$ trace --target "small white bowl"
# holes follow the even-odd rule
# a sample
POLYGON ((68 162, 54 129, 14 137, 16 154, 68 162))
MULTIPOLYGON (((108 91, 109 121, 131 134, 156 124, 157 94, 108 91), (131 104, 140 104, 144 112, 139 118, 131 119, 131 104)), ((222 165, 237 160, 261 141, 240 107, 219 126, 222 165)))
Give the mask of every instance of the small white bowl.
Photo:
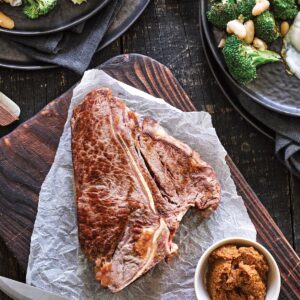
POLYGON ((194 284, 196 296, 198 300, 211 300, 211 299, 206 289, 205 280, 207 270, 208 266, 208 259, 210 255, 213 251, 221 246, 228 244, 232 244, 240 246, 252 246, 265 256, 269 266, 268 280, 267 285, 267 292, 265 300, 277 300, 279 296, 281 284, 281 279, 279 269, 276 262, 273 257, 267 249, 260 244, 254 241, 248 239, 236 237, 224 239, 214 244, 207 249, 201 257, 197 265, 195 273, 194 284))

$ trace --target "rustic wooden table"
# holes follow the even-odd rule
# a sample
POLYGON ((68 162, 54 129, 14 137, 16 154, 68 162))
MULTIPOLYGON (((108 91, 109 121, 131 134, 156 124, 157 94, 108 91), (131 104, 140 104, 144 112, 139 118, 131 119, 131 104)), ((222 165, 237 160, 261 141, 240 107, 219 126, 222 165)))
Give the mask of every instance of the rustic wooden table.
MULTIPOLYGON (((211 113, 218 135, 229 154, 285 235, 298 254, 300 253, 300 180, 290 175, 284 166, 280 164, 274 155, 274 142, 269 139, 250 126, 231 106, 222 94, 207 65, 200 40, 198 18, 198 0, 154 0, 134 26, 124 35, 111 45, 96 55, 92 63, 92 67, 100 64, 113 56, 123 53, 140 53, 151 57, 168 66, 177 78, 199 110, 205 110, 211 113)), ((64 69, 59 68, 50 70, 36 71, 24 71, 0 69, 0 90, 13 99, 21 108, 22 114, 19 122, 6 128, 0 128, 0 137, 9 133, 21 123, 34 115, 49 102, 61 94, 79 80, 80 76, 64 69)), ((20 269, 15 260, 8 252, 4 244, 0 242, 0 275, 20 280, 25 280, 25 275, 20 269)), ((0 299, 9 299, 1 293, 0 299)))

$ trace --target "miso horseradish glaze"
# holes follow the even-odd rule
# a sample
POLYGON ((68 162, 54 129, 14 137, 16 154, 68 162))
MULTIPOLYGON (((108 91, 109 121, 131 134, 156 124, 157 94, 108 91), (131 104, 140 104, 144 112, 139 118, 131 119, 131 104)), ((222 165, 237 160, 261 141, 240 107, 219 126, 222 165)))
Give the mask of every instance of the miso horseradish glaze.
POLYGON ((209 258, 209 268, 207 274, 207 290, 212 300, 221 300, 225 299, 236 300, 243 299, 252 300, 264 300, 266 295, 267 285, 266 285, 269 267, 265 257, 252 247, 238 247, 235 245, 224 245, 213 251, 209 258))

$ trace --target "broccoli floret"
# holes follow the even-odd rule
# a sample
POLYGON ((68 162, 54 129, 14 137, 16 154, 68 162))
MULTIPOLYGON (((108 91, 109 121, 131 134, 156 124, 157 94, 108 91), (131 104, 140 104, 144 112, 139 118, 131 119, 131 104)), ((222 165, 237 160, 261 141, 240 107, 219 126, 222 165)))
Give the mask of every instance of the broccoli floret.
POLYGON ((25 5, 23 11, 25 15, 31 19, 36 19, 43 15, 44 15, 51 11, 55 6, 57 2, 57 0, 25 0, 25 5))
POLYGON ((254 19, 255 31, 257 37, 268 43, 271 43, 277 39, 280 35, 278 28, 275 21, 274 16, 274 15, 268 10, 258 16, 254 19))
POLYGON ((38 17, 39 15, 38 6, 35 0, 26 0, 25 3, 25 5, 23 9, 24 14, 31 19, 34 19, 38 17))
POLYGON ((256 1, 257 0, 237 0, 237 3, 238 15, 242 15, 244 17, 244 21, 246 21, 252 18, 252 12, 254 5, 255 7, 256 1))
POLYGON ((227 38, 223 52, 227 66, 232 76, 239 82, 244 84, 249 82, 253 80, 257 77, 257 67, 263 64, 280 61, 280 55, 275 52, 267 50, 259 50, 253 47, 238 39, 235 35, 232 35, 227 38))
POLYGON ((237 18, 237 6, 235 2, 235 0, 223 0, 219 1, 214 1, 210 6, 207 12, 207 17, 209 21, 210 22, 216 27, 220 29, 226 29, 226 28, 228 22, 237 18))
POLYGON ((275 18, 285 20, 294 19, 298 12, 297 6, 295 0, 272 0, 271 3, 272 10, 274 14, 275 18))
POLYGON ((57 0, 37 0, 37 1, 39 4, 39 9, 41 13, 41 15, 47 14, 50 11, 56 6, 57 0))

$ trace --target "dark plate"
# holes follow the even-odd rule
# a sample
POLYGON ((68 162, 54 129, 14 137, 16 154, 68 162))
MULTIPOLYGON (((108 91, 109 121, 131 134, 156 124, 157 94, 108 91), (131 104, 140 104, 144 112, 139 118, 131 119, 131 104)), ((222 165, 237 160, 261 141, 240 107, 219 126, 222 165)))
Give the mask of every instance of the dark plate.
MULTIPOLYGON (((138 18, 147 6, 151 0, 124 0, 124 4, 117 16, 114 22, 106 34, 99 47, 97 51, 99 51, 111 43, 122 35, 138 18)), ((54 68, 57 66, 43 63, 32 59, 16 49, 12 49, 7 43, 6 41, 0 38, 0 66, 3 67, 15 69, 34 70, 45 69, 50 68, 54 68)))
MULTIPOLYGON (((210 69, 214 76, 218 84, 224 95, 231 104, 240 115, 249 123, 255 128, 269 138, 274 140, 275 133, 269 128, 256 119, 256 118, 244 109, 244 108, 240 103, 237 97, 230 88, 230 83, 226 79, 218 64, 215 60, 209 47, 203 31, 203 26, 201 21, 200 23, 200 34, 204 52, 210 69)), ((251 99, 248 100, 251 101, 251 99)))
MULTIPOLYGON (((283 64, 281 63, 276 63, 265 65, 259 68, 258 73, 258 78, 246 86, 238 84, 231 76, 228 72, 223 57, 222 52, 217 47, 220 38, 222 34, 220 31, 214 29, 208 22, 206 16, 206 12, 209 0, 200 0, 200 21, 202 20, 204 33, 211 51, 221 70, 232 84, 242 92, 255 101, 268 108, 277 112, 295 116, 300 116, 300 99, 299 95, 300 91, 300 80, 294 76, 288 75, 283 64)), ((278 44, 274 47, 281 47, 278 44)))
POLYGON ((24 6, 15 7, 5 4, 0 4, 1 10, 13 19, 15 23, 15 28, 11 30, 0 28, 0 32, 15 35, 36 35, 47 34, 61 31, 85 21, 99 11, 102 7, 110 2, 110 0, 88 0, 80 5, 76 5, 70 0, 58 0, 55 8, 50 13, 35 20, 32 20, 26 17, 22 11, 24 6))

